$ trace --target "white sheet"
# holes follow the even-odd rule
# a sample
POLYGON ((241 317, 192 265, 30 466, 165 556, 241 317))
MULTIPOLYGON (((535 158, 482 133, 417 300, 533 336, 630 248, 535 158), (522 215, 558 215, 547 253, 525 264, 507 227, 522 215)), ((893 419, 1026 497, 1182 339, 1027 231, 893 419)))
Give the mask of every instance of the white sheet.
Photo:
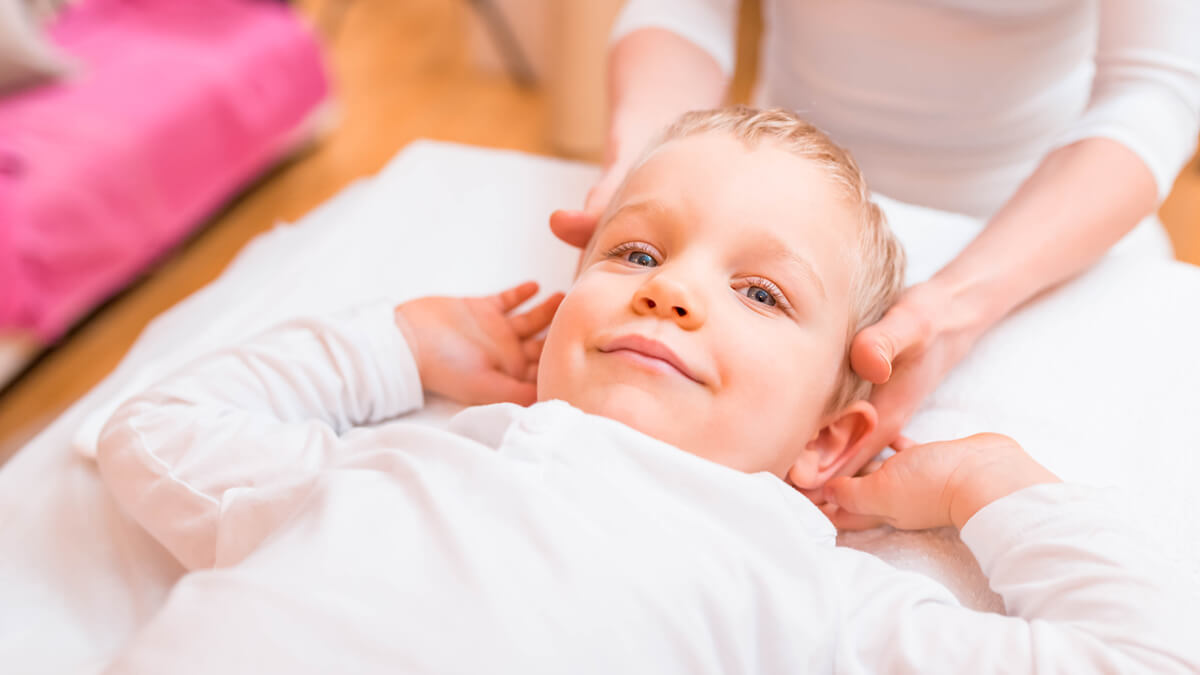
MULTIPOLYGON (((220 278, 153 322, 115 372, 0 470, 0 663, 10 672, 42 674, 100 667, 161 602, 180 569, 160 547, 115 510, 86 456, 108 411, 125 396, 198 353, 243 337, 294 314, 320 312, 382 296, 401 298, 432 293, 483 293, 526 278, 537 278, 548 290, 566 287, 576 256, 547 232, 546 218, 553 208, 580 203, 596 169, 579 164, 437 143, 412 144, 375 178, 354 185, 296 225, 277 228, 251 242, 220 278)), ((1200 468, 1200 359, 1194 350, 1200 339, 1200 268, 1129 253, 1111 256, 1089 274, 1018 313, 991 334, 922 409, 908 430, 916 438, 939 438, 988 429, 1013 435, 1043 462, 1069 480, 1118 487, 1131 494, 1130 507, 1146 514, 1147 535, 1161 542, 1200 580, 1200 500, 1192 496, 1190 479, 1200 468)), ((940 533, 875 532, 848 538, 851 543, 942 579, 970 605, 994 603, 956 538, 940 533)), ((910 281, 926 277, 971 238, 981 225, 972 220, 883 200, 885 209, 911 254, 910 281)), ((421 414, 434 423, 456 408, 442 401, 421 414)))

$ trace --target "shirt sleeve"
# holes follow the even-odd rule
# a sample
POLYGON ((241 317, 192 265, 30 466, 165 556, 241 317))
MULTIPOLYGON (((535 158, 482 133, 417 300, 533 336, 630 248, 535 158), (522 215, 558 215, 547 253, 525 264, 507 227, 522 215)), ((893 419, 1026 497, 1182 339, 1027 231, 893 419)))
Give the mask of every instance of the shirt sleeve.
POLYGON ((1122 143, 1140 157, 1154 176, 1160 201, 1169 192, 1180 169, 1194 153, 1200 133, 1200 37, 1200 3, 1195 0, 1100 0, 1098 39, 1095 58, 1096 68, 1090 100, 1082 118, 1055 144, 1060 147, 1086 138, 1103 137, 1122 143))
POLYGON ((970 610, 960 606, 944 589, 918 574, 896 570, 863 554, 847 565, 851 601, 843 629, 847 638, 839 648, 843 672, 997 673, 1002 672, 1121 672, 1200 673, 1200 648, 1193 632, 1200 621, 1197 593, 1182 571, 1167 565, 1096 489, 1058 484, 1030 487, 984 507, 962 530, 962 538, 977 558, 992 587, 1004 600, 1008 616, 970 610))
POLYGON ((351 450, 341 435, 355 426, 381 422, 422 406, 422 389, 413 355, 393 319, 393 305, 383 303, 323 319, 303 319, 282 325, 245 344, 200 359, 119 407, 100 435, 97 458, 101 474, 118 503, 189 569, 232 563, 222 551, 249 552, 305 494, 322 469, 351 450))
POLYGON ((733 73, 736 54, 736 37, 738 13, 738 0, 629 0, 618 16, 611 35, 610 44, 615 43, 624 36, 643 28, 660 28, 676 34, 700 48, 714 58, 723 73, 728 76, 733 73))

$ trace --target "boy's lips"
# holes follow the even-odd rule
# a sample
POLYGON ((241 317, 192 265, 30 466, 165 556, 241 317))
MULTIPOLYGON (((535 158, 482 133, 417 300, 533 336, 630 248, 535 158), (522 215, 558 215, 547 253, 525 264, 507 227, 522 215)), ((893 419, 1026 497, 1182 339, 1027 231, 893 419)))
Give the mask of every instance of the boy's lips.
POLYGON ((650 338, 634 334, 629 334, 610 340, 600 345, 599 351, 603 353, 627 352, 636 358, 641 358, 665 364, 689 379, 699 384, 704 383, 691 368, 666 345, 650 338))

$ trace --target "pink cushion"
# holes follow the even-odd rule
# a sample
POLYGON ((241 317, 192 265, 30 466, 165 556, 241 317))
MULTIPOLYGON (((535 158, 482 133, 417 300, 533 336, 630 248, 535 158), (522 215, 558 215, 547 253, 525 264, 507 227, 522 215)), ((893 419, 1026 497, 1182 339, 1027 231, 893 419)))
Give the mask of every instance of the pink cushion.
POLYGON ((89 310, 134 279, 147 265, 199 225, 242 186, 278 158, 299 125, 327 95, 328 85, 316 40, 284 4, 262 0, 86 0, 67 12, 50 31, 55 42, 81 64, 76 77, 0 99, 0 331, 32 332, 47 342, 57 338, 89 310))

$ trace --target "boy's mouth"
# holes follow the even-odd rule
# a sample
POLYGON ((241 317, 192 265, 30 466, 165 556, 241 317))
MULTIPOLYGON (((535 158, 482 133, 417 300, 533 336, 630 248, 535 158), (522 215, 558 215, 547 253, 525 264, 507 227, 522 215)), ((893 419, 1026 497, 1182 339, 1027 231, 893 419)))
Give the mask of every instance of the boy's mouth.
POLYGON ((635 334, 629 334, 610 340, 599 347, 600 352, 618 355, 628 358, 642 365, 657 370, 677 373, 699 384, 704 384, 701 380, 674 351, 661 342, 635 334))

